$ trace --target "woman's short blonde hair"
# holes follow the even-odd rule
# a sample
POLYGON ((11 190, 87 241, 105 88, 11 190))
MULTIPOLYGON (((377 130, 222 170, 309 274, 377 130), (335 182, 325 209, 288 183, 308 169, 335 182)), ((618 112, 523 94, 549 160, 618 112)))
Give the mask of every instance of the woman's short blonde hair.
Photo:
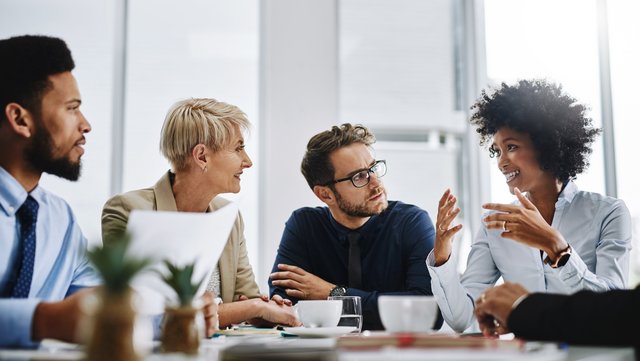
POLYGON ((167 113, 161 132, 160 151, 171 164, 174 170, 180 170, 186 167, 193 148, 199 144, 203 144, 215 152, 228 145, 239 131, 243 133, 249 130, 250 124, 245 113, 235 106, 209 98, 190 98, 175 103, 167 113))

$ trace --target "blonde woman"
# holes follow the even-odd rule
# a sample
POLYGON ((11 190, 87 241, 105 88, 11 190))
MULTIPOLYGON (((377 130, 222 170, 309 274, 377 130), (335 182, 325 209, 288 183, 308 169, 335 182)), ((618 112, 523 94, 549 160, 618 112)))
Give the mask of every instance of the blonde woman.
MULTIPOLYGON (((252 161, 246 153, 243 134, 251 127, 247 117, 238 107, 212 99, 189 99, 177 102, 168 112, 161 133, 160 149, 173 168, 166 173, 151 187, 117 195, 107 201, 102 213, 102 233, 105 240, 125 230, 130 211, 134 209, 189 212, 211 212, 224 206, 229 201, 217 196, 221 193, 236 193, 240 191, 241 176, 244 170, 252 166, 252 161)), ((223 327, 248 320, 254 323, 268 323, 290 325, 299 325, 289 302, 277 296, 270 300, 260 295, 247 254, 242 217, 239 213, 218 264, 212 273, 207 290, 219 295, 223 302, 218 307, 219 325, 223 327)))

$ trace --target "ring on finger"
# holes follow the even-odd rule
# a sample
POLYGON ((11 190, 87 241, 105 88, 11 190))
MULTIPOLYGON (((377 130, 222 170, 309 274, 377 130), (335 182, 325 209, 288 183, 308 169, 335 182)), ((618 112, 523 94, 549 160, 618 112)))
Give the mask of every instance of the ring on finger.
POLYGON ((446 232, 446 229, 441 226, 443 225, 438 225, 438 229, 442 232, 446 232))
POLYGON ((485 294, 483 292, 480 296, 480 302, 483 303, 485 302, 486 298, 485 294))
POLYGON ((502 228, 504 229, 502 230, 506 232, 508 231, 507 226, 507 222, 509 221, 503 221, 502 228))

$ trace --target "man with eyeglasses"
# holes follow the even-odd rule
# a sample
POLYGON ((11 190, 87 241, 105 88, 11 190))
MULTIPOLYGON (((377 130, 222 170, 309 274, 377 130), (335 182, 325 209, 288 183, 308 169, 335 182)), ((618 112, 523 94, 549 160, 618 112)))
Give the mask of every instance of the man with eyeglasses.
POLYGON ((381 179, 387 172, 385 160, 376 160, 371 147, 375 140, 374 135, 363 125, 344 124, 318 134, 311 138, 302 161, 301 170, 311 189, 327 207, 307 207, 296 210, 287 221, 269 281, 271 297, 276 294, 293 301, 304 300, 325 299, 329 296, 360 296, 362 300, 363 329, 376 330, 383 328, 378 313, 377 300, 379 295, 431 295, 430 278, 424 260, 434 246, 435 229, 426 211, 415 206, 396 201, 387 201, 387 194, 381 179))

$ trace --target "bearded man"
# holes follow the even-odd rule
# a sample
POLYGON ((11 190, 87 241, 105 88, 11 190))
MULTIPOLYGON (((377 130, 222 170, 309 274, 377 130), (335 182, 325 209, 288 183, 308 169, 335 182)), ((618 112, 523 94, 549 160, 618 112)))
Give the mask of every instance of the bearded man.
POLYGON ((74 181, 79 178, 86 133, 92 128, 80 109, 81 97, 73 74, 74 62, 65 42, 61 39, 43 36, 19 36, 0 41, 0 168, 0 269, 0 347, 33 347, 44 338, 55 338, 66 341, 75 341, 77 320, 80 314, 79 305, 83 293, 78 290, 98 285, 100 280, 86 258, 87 240, 83 235, 70 207, 64 200, 41 187, 39 181, 44 172, 74 181))
POLYGON ((325 299, 329 296, 361 296, 363 319, 362 329, 378 330, 383 328, 379 317, 377 301, 379 295, 431 295, 430 277, 424 260, 434 246, 435 229, 426 211, 415 206, 396 201, 389 201, 381 179, 387 172, 386 161, 375 159, 372 146, 376 138, 365 126, 344 124, 313 136, 309 142, 301 166, 301 170, 309 186, 326 207, 302 208, 295 211, 286 223, 269 282, 271 297, 276 294, 296 302, 300 300, 325 299))

